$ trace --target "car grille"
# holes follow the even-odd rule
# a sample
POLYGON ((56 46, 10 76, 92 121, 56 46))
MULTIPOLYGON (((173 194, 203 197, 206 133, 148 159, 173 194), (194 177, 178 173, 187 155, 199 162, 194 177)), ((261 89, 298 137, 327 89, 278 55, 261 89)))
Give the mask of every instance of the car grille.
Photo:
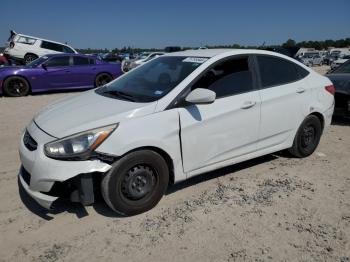
POLYGON ((28 150, 33 151, 37 149, 37 142, 32 138, 27 130, 26 131, 24 135, 23 140, 24 144, 28 150))
POLYGON ((23 179, 27 184, 28 185, 30 185, 31 176, 22 166, 21 171, 21 175, 23 179))

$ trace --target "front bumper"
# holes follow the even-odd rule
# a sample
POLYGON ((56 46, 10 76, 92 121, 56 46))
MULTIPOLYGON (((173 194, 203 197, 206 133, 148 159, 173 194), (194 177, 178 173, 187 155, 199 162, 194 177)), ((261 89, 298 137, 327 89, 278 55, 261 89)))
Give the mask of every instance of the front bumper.
POLYGON ((29 196, 33 198, 38 204, 47 209, 50 209, 53 202, 57 200, 59 198, 53 196, 47 195, 37 191, 32 191, 29 187, 29 186, 25 181, 23 177, 23 173, 24 171, 22 167, 21 168, 19 174, 19 180, 22 186, 29 196))
POLYGON ((32 198, 42 206, 46 208, 50 208, 52 204, 58 198, 55 196, 51 196, 45 193, 49 192, 56 182, 63 182, 82 174, 87 174, 95 172, 99 172, 104 173, 109 170, 111 166, 99 160, 77 161, 64 161, 48 158, 44 153, 43 146, 48 142, 55 140, 56 138, 50 136, 44 132, 32 121, 28 126, 27 130, 30 135, 37 143, 37 148, 34 150, 29 150, 23 142, 24 133, 21 137, 19 152, 21 162, 23 167, 30 175, 30 179, 27 183, 23 178, 23 168, 19 174, 19 179, 23 187, 32 198))

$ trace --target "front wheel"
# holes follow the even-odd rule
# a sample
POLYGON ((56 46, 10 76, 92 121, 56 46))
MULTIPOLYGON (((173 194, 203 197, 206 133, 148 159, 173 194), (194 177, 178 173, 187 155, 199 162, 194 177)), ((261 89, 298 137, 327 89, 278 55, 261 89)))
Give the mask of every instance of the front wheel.
POLYGON ((122 158, 115 163, 109 172, 104 175, 102 179, 101 186, 102 196, 109 207, 118 213, 124 215, 135 215, 146 211, 154 207, 160 200, 166 191, 169 180, 169 170, 166 162, 163 157, 156 152, 149 150, 139 150, 131 153, 122 158))
POLYGON ((3 90, 5 95, 12 97, 17 97, 24 96, 28 95, 30 91, 30 87, 28 82, 27 81, 27 80, 22 77, 17 76, 13 76, 6 79, 3 84, 3 90))
POLYGON ((289 150, 290 153, 296 157, 302 158, 311 155, 316 149, 319 143, 321 137, 322 131, 322 125, 318 117, 314 115, 308 115, 302 123, 298 130, 294 140, 293 145, 289 150))

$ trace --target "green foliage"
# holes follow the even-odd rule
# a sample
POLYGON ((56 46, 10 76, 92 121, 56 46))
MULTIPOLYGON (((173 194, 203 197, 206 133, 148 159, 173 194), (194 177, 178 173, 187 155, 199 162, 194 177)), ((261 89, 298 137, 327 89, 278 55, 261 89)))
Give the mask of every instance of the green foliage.
MULTIPOLYGON (((338 48, 345 47, 350 47, 350 38, 344 38, 346 39, 333 40, 329 39, 322 41, 307 41, 297 42, 292 39, 288 39, 284 44, 283 42, 282 47, 286 48, 295 47, 299 47, 314 48, 317 50, 327 49, 329 47, 334 47, 338 48)), ((93 49, 89 48, 85 49, 77 49, 77 52, 90 54, 95 53, 106 53, 110 52, 115 53, 136 53, 147 52, 162 51, 162 49, 152 48, 134 48, 129 46, 127 47, 125 46, 121 48, 115 48, 109 51, 107 48, 101 49, 93 49)), ((256 49, 263 48, 280 47, 280 45, 275 45, 265 46, 265 42, 262 46, 242 46, 238 44, 224 45, 219 45, 205 46, 208 48, 241 48, 256 49)), ((181 49, 186 50, 191 49, 194 47, 184 47, 181 49)))

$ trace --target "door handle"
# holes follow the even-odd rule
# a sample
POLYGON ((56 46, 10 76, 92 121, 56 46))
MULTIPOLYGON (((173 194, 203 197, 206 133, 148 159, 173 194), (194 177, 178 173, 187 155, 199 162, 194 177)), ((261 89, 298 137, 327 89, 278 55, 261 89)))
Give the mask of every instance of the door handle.
POLYGON ((296 92, 300 94, 305 92, 307 90, 304 88, 298 88, 296 92))
POLYGON ((252 107, 257 103, 254 101, 246 101, 246 103, 245 101, 241 107, 241 109, 247 109, 252 107))

